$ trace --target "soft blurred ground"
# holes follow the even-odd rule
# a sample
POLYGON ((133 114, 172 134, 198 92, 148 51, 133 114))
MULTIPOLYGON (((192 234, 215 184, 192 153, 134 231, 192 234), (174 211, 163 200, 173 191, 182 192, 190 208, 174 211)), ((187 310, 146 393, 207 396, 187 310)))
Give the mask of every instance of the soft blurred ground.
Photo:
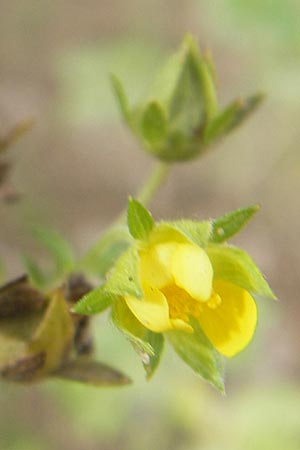
POLYGON ((99 357, 124 369, 136 379, 134 387, 103 391, 60 382, 28 388, 0 384, 0 450, 119 449, 226 450, 298 450, 300 446, 300 356, 299 249, 300 211, 298 198, 300 186, 300 118, 300 3, 296 0, 254 0, 200 1, 154 0, 150 1, 42 0, 0 0, 0 131, 4 132, 19 119, 30 116, 36 118, 36 126, 10 153, 14 163, 13 182, 24 196, 20 204, 8 206, 0 205, 0 254, 7 263, 11 277, 21 272, 20 253, 37 250, 28 232, 32 223, 41 223, 62 231, 80 253, 89 247, 124 205, 129 192, 133 194, 150 169, 152 162, 139 148, 120 121, 109 86, 108 74, 113 71, 120 76, 134 100, 143 92, 163 58, 176 48, 187 30, 198 37, 201 48, 211 48, 219 76, 220 101, 224 103, 235 96, 262 90, 267 93, 267 100, 258 113, 214 152, 200 161, 183 165, 175 169, 168 183, 151 206, 156 218, 216 216, 234 208, 258 202, 263 206, 261 212, 235 242, 249 251, 262 268, 280 300, 279 304, 260 304, 260 324, 254 341, 244 353, 228 364, 227 397, 223 398, 201 382, 168 351, 156 378, 149 385, 145 382, 136 357, 123 339, 101 317, 95 324, 99 357))

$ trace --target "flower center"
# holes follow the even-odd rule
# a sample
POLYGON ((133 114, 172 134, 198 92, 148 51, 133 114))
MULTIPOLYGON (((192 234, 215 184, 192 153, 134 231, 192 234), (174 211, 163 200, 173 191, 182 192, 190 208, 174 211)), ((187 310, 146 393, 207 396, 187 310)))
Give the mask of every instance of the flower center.
POLYGON ((170 318, 173 319, 180 319, 185 322, 189 322, 189 316, 194 316, 192 317, 198 318, 204 310, 204 308, 216 309, 220 305, 222 301, 220 295, 213 291, 210 299, 206 302, 201 302, 194 299, 184 290, 174 284, 165 287, 160 290, 165 296, 168 302, 170 318))

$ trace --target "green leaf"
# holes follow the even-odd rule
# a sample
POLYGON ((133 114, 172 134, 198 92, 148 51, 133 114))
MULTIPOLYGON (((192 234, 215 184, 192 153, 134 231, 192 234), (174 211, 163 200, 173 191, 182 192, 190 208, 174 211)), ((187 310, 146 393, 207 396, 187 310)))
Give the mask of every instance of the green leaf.
POLYGON ((89 315, 96 314, 102 312, 109 307, 112 303, 116 296, 110 292, 105 289, 105 286, 101 286, 101 287, 91 291, 80 299, 77 303, 73 306, 72 311, 78 314, 89 315))
POLYGON ((51 375, 57 378, 62 378, 71 381, 75 381, 99 387, 126 385, 132 382, 130 379, 122 373, 107 365, 97 361, 93 361, 82 358, 71 361, 66 364, 54 373, 51 375))
POLYGON ((146 240, 154 226, 154 221, 150 213, 141 203, 131 197, 128 202, 127 215, 127 221, 129 230, 132 236, 136 239, 142 240, 146 240))
POLYGON ((110 78, 111 78, 111 82, 113 90, 114 93, 119 107, 122 114, 124 120, 129 124, 130 122, 130 112, 127 99, 123 86, 121 82, 116 76, 112 74, 110 78))
POLYGON ((139 272, 139 257, 136 247, 132 246, 123 254, 116 263, 113 270, 111 275, 105 286, 106 291, 118 296, 118 295, 123 296, 127 295, 132 296, 138 298, 142 298, 142 290, 140 285, 139 272))
POLYGON ((56 232, 43 227, 35 227, 34 232, 36 238, 40 241, 53 257, 56 267, 58 275, 64 275, 68 273, 73 269, 75 260, 74 256, 73 251, 70 245, 60 234, 56 232))
POLYGON ((223 359, 219 353, 214 348, 204 334, 196 321, 191 319, 191 323, 194 329, 194 333, 188 333, 181 331, 169 331, 167 335, 176 352, 184 362, 188 364, 191 368, 205 380, 209 382, 219 390, 224 393, 224 374, 223 359))
POLYGON ((166 114, 161 105, 156 101, 150 101, 147 105, 143 113, 141 120, 141 127, 143 136, 150 144, 154 144, 158 142, 163 139, 166 135, 168 126, 167 121, 166 114))
POLYGON ((153 375, 159 364, 164 344, 164 339, 162 334, 152 332, 144 327, 135 317, 129 309, 122 298, 114 303, 112 311, 112 318, 115 325, 130 341, 134 349, 140 357, 147 375, 147 379, 150 379, 153 375))
POLYGON ((246 252, 233 246, 223 245, 211 245, 206 250, 213 267, 215 279, 221 279, 232 283, 254 294, 261 296, 275 299, 276 298, 257 266, 246 252))
POLYGON ((162 222, 158 223, 155 229, 152 234, 151 239, 154 243, 174 240, 174 241, 178 242, 182 241, 183 242, 189 241, 204 248, 208 244, 211 232, 212 226, 210 221, 201 221, 203 222, 188 220, 178 220, 180 221, 168 222, 162 222))
POLYGON ((49 282, 49 276, 43 272, 39 266, 30 255, 23 255, 22 258, 23 263, 26 271, 31 280, 32 283, 35 287, 43 289, 49 282))
POLYGON ((239 232, 242 227, 246 224, 259 209, 259 205, 251 205, 251 206, 235 210, 216 219, 212 223, 212 233, 210 239, 211 243, 219 243, 227 240, 234 235, 239 232))
POLYGON ((128 248, 132 240, 127 228, 124 226, 118 226, 110 229, 106 232, 104 234, 96 244, 90 249, 79 263, 78 266, 78 270, 82 270, 87 272, 90 274, 104 277, 109 270, 110 270, 117 260, 128 248))

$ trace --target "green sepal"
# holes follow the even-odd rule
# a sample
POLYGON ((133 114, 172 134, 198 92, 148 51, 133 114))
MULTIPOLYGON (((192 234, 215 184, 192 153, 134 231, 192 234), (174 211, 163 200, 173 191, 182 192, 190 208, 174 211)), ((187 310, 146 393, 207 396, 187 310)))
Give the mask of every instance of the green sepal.
POLYGON ((212 264, 214 273, 214 278, 224 280, 234 284, 248 291, 253 294, 260 296, 274 299, 276 298, 262 274, 254 262, 246 252, 234 246, 222 245, 216 245, 218 244, 209 246, 206 250, 212 264))
POLYGON ((178 64, 179 75, 177 80, 177 84, 172 94, 169 107, 169 115, 171 122, 175 124, 175 128, 182 131, 189 136, 193 130, 195 130, 206 116, 206 107, 205 103, 206 99, 205 86, 202 82, 206 80, 205 73, 205 64, 201 59, 200 53, 191 35, 187 35, 184 39, 181 50, 183 56, 181 60, 178 64))
POLYGON ((257 93, 239 101, 239 107, 235 115, 235 116, 227 130, 228 132, 231 131, 237 127, 251 114, 258 108, 264 99, 265 98, 265 94, 261 93, 257 93))
POLYGON ((130 125, 131 120, 130 115, 130 111, 126 94, 123 86, 120 80, 113 74, 111 74, 110 79, 111 79, 111 83, 115 97, 117 101, 119 108, 125 122, 129 124, 130 125))
POLYGON ((222 216, 212 221, 212 232, 210 238, 210 242, 215 243, 220 243, 227 240, 234 235, 239 232, 259 209, 259 205, 252 205, 247 207, 238 209, 222 216))
POLYGON ((200 59, 202 60, 198 60, 199 70, 201 74, 202 87, 204 99, 205 107, 205 121, 207 122, 213 119, 217 112, 218 105, 217 101, 217 97, 214 80, 211 73, 211 69, 205 59, 200 59))
POLYGON ((208 122, 204 130, 203 135, 203 141, 205 145, 207 145, 214 141, 215 141, 227 134, 231 128, 232 125, 239 110, 241 102, 240 100, 235 100, 226 107, 226 108, 217 114, 212 120, 208 122))
POLYGON ((101 287, 91 291, 80 299, 77 303, 73 306, 72 311, 78 314, 86 315, 90 315, 100 313, 107 309, 112 303, 116 296, 112 293, 106 290, 105 286, 101 286, 101 287))
POLYGON ((139 257, 137 249, 135 246, 131 246, 118 260, 115 265, 110 277, 105 286, 106 291, 117 296, 123 296, 127 295, 132 296, 136 298, 142 298, 142 291, 140 283, 139 272, 139 257))
POLYGON ((211 73, 210 66, 206 60, 201 54, 193 37, 187 33, 178 52, 171 56, 155 80, 154 87, 149 98, 159 99, 160 104, 168 111, 168 118, 173 127, 178 131, 180 130, 186 135, 190 137, 193 132, 199 127, 203 120, 208 120, 215 114, 217 105, 216 96, 213 79, 211 73))
POLYGON ((205 380, 209 382, 223 393, 225 392, 224 383, 224 366, 222 357, 214 348, 202 331, 196 320, 192 319, 190 321, 195 333, 189 333, 175 330, 167 332, 167 336, 179 357, 205 380))
POLYGON ((127 212, 127 222, 130 233, 135 239, 143 240, 147 240, 150 232, 151 232, 154 226, 154 221, 150 212, 139 202, 133 198, 129 198, 127 212))
POLYGON ((90 249, 78 264, 76 270, 87 272, 89 274, 99 276, 103 278, 107 273, 111 269, 122 253, 124 253, 132 242, 132 238, 128 232, 127 226, 115 226, 104 233, 97 243, 90 249))
POLYGON ((166 114, 161 105, 156 101, 150 101, 146 106, 142 115, 141 122, 141 127, 143 138, 150 144, 155 144, 159 142, 166 136, 168 125, 167 121, 166 114))
POLYGON ((184 242, 189 241, 201 247, 205 247, 208 244, 211 232, 212 226, 210 221, 206 221, 178 220, 180 221, 166 222, 159 222, 156 226, 151 236, 151 241, 155 243, 173 240, 177 242, 184 242))
POLYGON ((112 319, 116 327, 126 336, 141 359, 145 370, 147 379, 150 379, 153 375, 159 364, 164 345, 164 338, 162 334, 153 332, 145 328, 135 317, 129 309, 123 299, 120 299, 114 303, 112 310, 112 319))
POLYGON ((260 93, 251 96, 245 99, 239 99, 235 100, 227 106, 224 110, 219 113, 209 122, 204 130, 203 135, 203 141, 205 145, 207 145, 215 141, 228 134, 235 128, 241 124, 243 120, 247 118, 252 112, 254 112, 261 103, 264 98, 264 95, 260 93))

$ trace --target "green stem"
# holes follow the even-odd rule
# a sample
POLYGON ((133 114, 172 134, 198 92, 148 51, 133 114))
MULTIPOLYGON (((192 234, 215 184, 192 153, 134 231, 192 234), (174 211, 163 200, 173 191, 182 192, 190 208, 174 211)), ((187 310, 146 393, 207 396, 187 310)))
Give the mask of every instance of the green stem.
MULTIPOLYGON (((157 191, 166 179, 169 173, 171 168, 171 164, 161 162, 157 162, 154 168, 147 179, 142 186, 135 196, 141 203, 146 206, 150 202, 157 191)), ((115 222, 115 224, 123 224, 126 220, 126 211, 123 211, 118 217, 115 222)))
POLYGON ((139 201, 145 205, 146 205, 150 202, 157 191, 160 187, 165 181, 169 174, 171 168, 171 164, 164 163, 159 161, 155 166, 152 172, 144 184, 138 192, 136 196, 139 201))

